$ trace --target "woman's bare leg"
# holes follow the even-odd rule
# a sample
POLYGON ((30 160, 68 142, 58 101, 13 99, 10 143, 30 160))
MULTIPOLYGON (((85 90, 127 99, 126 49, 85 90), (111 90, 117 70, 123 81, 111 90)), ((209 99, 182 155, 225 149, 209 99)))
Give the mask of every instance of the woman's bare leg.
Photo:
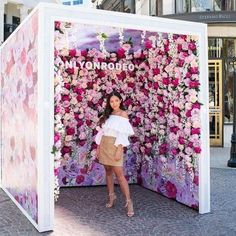
POLYGON ((112 208, 115 198, 116 200, 116 195, 114 193, 114 188, 113 175, 113 171, 111 166, 106 166, 105 164, 106 177, 107 188, 109 197, 109 201, 106 205, 106 207, 110 208, 111 206, 112 208))
POLYGON ((124 175, 123 171, 123 167, 118 166, 116 167, 112 167, 113 170, 115 174, 119 184, 122 192, 126 199, 126 200, 130 200, 130 195, 129 186, 127 181, 124 175))

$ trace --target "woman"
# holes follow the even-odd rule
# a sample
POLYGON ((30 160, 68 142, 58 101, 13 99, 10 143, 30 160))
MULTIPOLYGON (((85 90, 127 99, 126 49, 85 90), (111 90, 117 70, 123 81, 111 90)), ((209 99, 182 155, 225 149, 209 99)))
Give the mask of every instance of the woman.
POLYGON ((109 200, 105 207, 111 208, 114 204, 117 197, 114 191, 113 176, 113 171, 116 176, 122 192, 126 199, 127 216, 131 217, 134 215, 133 204, 130 197, 129 185, 124 175, 123 170, 123 147, 129 145, 128 136, 134 134, 133 128, 129 122, 127 113, 124 110, 124 108, 121 95, 118 92, 114 91, 108 95, 106 107, 103 115, 100 119, 99 123, 101 127, 95 138, 95 140, 98 145, 97 151, 97 155, 99 162, 104 165, 106 173, 106 178, 109 200))

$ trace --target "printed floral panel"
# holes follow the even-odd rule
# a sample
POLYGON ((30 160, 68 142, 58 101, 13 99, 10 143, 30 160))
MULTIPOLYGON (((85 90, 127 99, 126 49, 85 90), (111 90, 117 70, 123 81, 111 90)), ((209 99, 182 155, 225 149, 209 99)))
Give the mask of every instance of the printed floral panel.
POLYGON ((200 104, 198 100, 198 94, 200 86, 199 77, 198 38, 191 35, 171 34, 163 32, 155 32, 122 28, 63 22, 55 22, 55 144, 54 148, 55 158, 55 173, 59 178, 60 186, 96 185, 105 183, 103 167, 96 162, 96 146, 94 140, 99 115, 105 110, 105 96, 115 90, 121 93, 128 113, 129 119, 135 130, 135 135, 130 137, 131 145, 125 149, 125 170, 126 176, 130 183, 139 183, 144 186, 183 203, 194 208, 198 208, 198 159, 201 152, 200 131, 200 104))
POLYGON ((2 184, 15 199, 26 211, 37 224, 38 218, 37 174, 37 119, 38 121, 37 112, 37 59, 38 27, 38 13, 35 13, 7 42, 2 49, 2 72, 1 76, 2 100, 2 135, 3 139, 2 164, 2 184))

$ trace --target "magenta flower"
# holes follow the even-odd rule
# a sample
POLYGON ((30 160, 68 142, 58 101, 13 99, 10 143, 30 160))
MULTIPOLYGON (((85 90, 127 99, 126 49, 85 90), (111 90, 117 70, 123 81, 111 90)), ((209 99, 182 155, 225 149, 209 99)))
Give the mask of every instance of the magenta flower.
POLYGON ((85 178, 83 175, 78 175, 76 178, 76 183, 79 184, 83 183, 85 178))
POLYGON ((189 42, 188 48, 193 51, 194 50, 196 49, 196 44, 192 42, 190 44, 189 42))
POLYGON ((74 135, 75 133, 75 129, 71 127, 67 127, 69 128, 66 128, 66 131, 67 135, 74 135))
POLYGON ((153 71, 153 75, 157 75, 160 74, 160 69, 158 68, 154 68, 153 71))
POLYGON ((145 48, 148 49, 152 48, 152 42, 150 40, 146 40, 145 43, 145 48))
POLYGON ((124 58, 125 56, 125 52, 126 52, 123 48, 119 48, 117 51, 117 57, 120 58, 124 58))
POLYGON ((169 198, 176 198, 177 190, 176 186, 174 184, 169 181, 167 181, 165 185, 165 187, 166 193, 169 198))
POLYGON ((194 147, 194 152, 199 154, 200 152, 201 154, 201 148, 199 147, 194 147))
POLYGON ((197 134, 199 135, 200 133, 200 128, 193 128, 192 127, 191 132, 192 135, 197 134))
POLYGON ((71 147, 65 146, 64 146, 61 151, 62 155, 67 154, 67 153, 70 154, 71 152, 71 147))
POLYGON ((170 81, 169 78, 163 78, 162 81, 164 85, 169 85, 170 81))
POLYGON ((76 55, 76 49, 73 49, 69 51, 69 54, 71 57, 75 57, 76 55))
POLYGON ((56 143, 59 139, 60 141, 60 134, 56 132, 55 131, 54 138, 54 142, 56 143))

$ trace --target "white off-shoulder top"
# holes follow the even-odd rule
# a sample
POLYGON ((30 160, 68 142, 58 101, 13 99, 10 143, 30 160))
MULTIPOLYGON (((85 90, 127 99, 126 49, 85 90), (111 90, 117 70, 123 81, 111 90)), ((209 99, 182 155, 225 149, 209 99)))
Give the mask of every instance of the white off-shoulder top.
POLYGON ((102 126, 102 128, 98 127, 97 128, 98 132, 96 136, 95 137, 95 143, 99 145, 101 141, 102 135, 116 137, 116 139, 114 145, 117 146, 121 144, 123 146, 128 146, 130 143, 128 137, 134 134, 134 131, 132 126, 129 121, 129 119, 121 116, 115 115, 110 115, 109 117, 102 126))

